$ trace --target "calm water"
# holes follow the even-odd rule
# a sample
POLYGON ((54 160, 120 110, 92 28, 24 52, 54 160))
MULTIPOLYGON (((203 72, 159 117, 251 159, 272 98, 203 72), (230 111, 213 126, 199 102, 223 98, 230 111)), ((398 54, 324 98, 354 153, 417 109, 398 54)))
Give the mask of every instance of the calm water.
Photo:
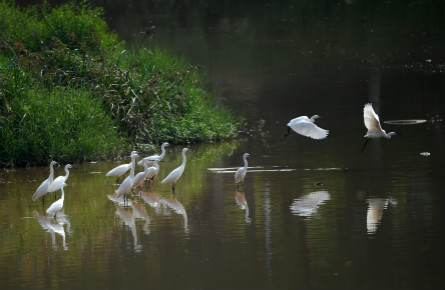
MULTIPOLYGON (((443 122, 427 122, 415 125, 391 125, 382 122, 392 120, 443 118, 445 107, 443 4, 439 1, 380 4, 369 7, 363 2, 299 4, 289 0, 277 5, 268 2, 212 1, 204 3, 191 1, 127 1, 120 4, 98 1, 93 4, 104 6, 111 27, 129 42, 166 48, 204 67, 218 102, 247 117, 249 133, 232 142, 190 146, 186 168, 173 196, 168 185, 160 185, 160 180, 181 163, 180 147, 171 147, 152 187, 144 189, 127 204, 113 198, 116 179, 104 176, 106 172, 129 159, 75 165, 68 180, 64 213, 55 220, 44 212, 55 197, 47 196, 44 209, 40 200, 33 202, 31 198, 37 187, 48 176, 49 168, 18 168, 0 172, 0 289, 373 289, 443 289, 445 285, 444 247, 445 223, 445 143, 443 122), (314 114, 322 116, 316 123, 331 132, 326 140, 318 141, 293 134, 285 139, 286 123, 294 117, 314 114), (371 140, 364 153, 359 153, 364 141, 363 104, 373 102, 385 130, 402 133, 389 140, 371 140), (234 170, 242 165, 242 155, 245 151, 251 154, 245 185, 238 188, 233 181, 234 170), (155 34, 144 38, 139 32, 155 24, 155 34)), ((56 168, 56 176, 65 174, 61 166, 56 168)))

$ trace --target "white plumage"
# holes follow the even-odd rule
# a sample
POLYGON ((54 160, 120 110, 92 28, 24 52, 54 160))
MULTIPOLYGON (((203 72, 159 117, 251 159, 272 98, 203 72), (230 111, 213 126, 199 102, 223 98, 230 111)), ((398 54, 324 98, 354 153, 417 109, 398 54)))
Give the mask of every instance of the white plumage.
POLYGON ((174 191, 175 187, 175 185, 180 177, 181 177, 184 171, 186 163, 186 152, 190 150, 187 148, 183 148, 182 151, 182 158, 183 160, 181 165, 172 171, 171 170, 170 174, 161 181, 162 184, 167 183, 172 183, 172 191, 174 191))
MULTIPOLYGON (((302 135, 308 137, 315 139, 322 139, 326 138, 329 132, 328 130, 323 129, 314 124, 316 118, 320 118, 319 117, 318 115, 315 115, 310 118, 306 116, 301 116, 297 118, 292 119, 287 125, 287 126, 297 133, 302 135)), ((285 136, 289 135, 290 129, 288 129, 288 131, 286 135, 285 136)))
MULTIPOLYGON (((109 171, 106 175, 107 176, 117 176, 116 184, 117 183, 118 183, 119 178, 128 171, 131 167, 131 162, 128 164, 124 164, 116 167, 109 171)), ((137 156, 137 152, 135 151, 133 151, 130 156, 131 157, 136 154, 137 156)))
POLYGON ((56 161, 52 161, 50 164, 50 173, 48 178, 44 181, 43 181, 34 194, 32 198, 33 201, 43 196, 43 200, 42 201, 44 205, 44 195, 47 194, 49 188, 52 184, 54 180, 54 165, 58 163, 56 161))
POLYGON ((372 106, 372 104, 368 103, 369 104, 365 104, 363 111, 364 121, 365 126, 367 129, 367 133, 363 137, 367 138, 361 151, 363 151, 365 148, 369 139, 381 138, 383 137, 388 139, 392 138, 390 137, 397 134, 398 133, 392 132, 386 133, 386 131, 382 129, 380 122, 379 117, 375 112, 372 106))
POLYGON ((235 183, 245 182, 244 181, 244 180, 247 170, 248 164, 247 157, 251 156, 250 155, 249 153, 244 153, 243 155, 244 167, 239 168, 236 172, 234 177, 235 183))
POLYGON ((65 183, 63 183, 60 188, 62 193, 62 194, 61 198, 53 203, 46 211, 47 214, 54 214, 54 218, 56 218, 57 213, 63 209, 64 203, 64 187, 68 185, 65 183))

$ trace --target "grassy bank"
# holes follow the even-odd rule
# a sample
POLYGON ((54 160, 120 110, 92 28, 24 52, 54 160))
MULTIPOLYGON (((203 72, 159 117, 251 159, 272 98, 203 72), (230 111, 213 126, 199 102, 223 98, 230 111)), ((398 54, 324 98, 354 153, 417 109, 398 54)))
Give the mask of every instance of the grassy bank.
POLYGON ((20 166, 30 164, 46 164, 52 159, 62 162, 84 161, 111 157, 126 152, 137 145, 141 149, 164 142, 177 143, 216 141, 234 137, 239 123, 226 108, 215 107, 212 97, 204 88, 204 76, 200 70, 164 51, 139 48, 129 50, 117 36, 109 31, 101 9, 89 7, 85 2, 52 7, 45 4, 26 8, 18 8, 12 1, 2 1, 0 5, 0 166, 20 166))

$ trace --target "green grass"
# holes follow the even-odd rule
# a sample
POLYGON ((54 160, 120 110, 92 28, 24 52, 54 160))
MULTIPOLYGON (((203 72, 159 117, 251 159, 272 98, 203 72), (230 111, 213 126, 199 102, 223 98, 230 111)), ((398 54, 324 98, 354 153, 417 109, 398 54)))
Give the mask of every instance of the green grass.
POLYGON ((233 138, 241 121, 237 119, 225 108, 214 105, 213 97, 204 88, 205 75, 198 69, 165 51, 136 48, 131 51, 125 50, 125 43, 118 40, 117 35, 110 33, 100 8, 91 9, 86 2, 67 4, 52 8, 45 4, 24 9, 18 8, 12 1, 2 1, 0 8, 0 166, 9 166, 33 164, 46 164, 52 159, 62 162, 84 161, 110 157, 128 151, 132 147, 146 148, 166 141, 175 144, 214 141, 233 138))

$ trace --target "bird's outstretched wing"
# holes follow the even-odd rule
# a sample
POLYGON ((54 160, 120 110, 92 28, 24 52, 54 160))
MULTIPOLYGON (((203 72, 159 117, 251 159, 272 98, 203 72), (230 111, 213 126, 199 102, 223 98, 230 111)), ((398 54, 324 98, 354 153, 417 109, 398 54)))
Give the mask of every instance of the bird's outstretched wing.
POLYGON ((379 117, 375 112, 372 106, 373 105, 369 103, 364 106, 363 114, 364 112, 364 123, 369 132, 372 132, 382 130, 379 119, 379 117))
POLYGON ((322 139, 326 138, 329 132, 330 131, 321 128, 309 121, 304 121, 296 123, 290 126, 295 132, 304 136, 309 137, 315 139, 322 139))

